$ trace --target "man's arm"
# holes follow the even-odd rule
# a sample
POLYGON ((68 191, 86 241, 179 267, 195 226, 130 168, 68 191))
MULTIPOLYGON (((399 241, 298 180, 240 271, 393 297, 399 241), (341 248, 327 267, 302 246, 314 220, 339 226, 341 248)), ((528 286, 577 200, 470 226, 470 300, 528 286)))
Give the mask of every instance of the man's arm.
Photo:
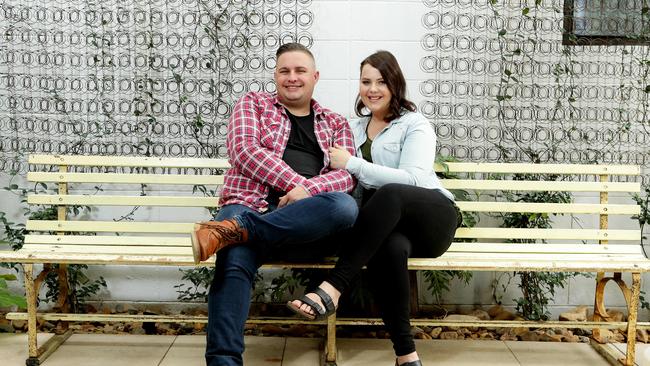
POLYGON ((245 176, 258 182, 272 187, 281 192, 287 192, 296 186, 305 184, 306 179, 291 169, 281 158, 277 157, 271 149, 262 146, 261 142, 263 138, 260 127, 260 113, 257 106, 256 96, 252 93, 246 93, 235 105, 228 124, 227 146, 231 164, 235 167, 245 176))
MULTIPOLYGON (((333 169, 309 179, 301 185, 312 195, 322 192, 336 191, 349 192, 353 190, 355 182, 351 174, 346 169, 333 169)), ((354 138, 349 125, 346 119, 337 115, 332 123, 334 127, 334 132, 331 146, 338 145, 347 150, 351 155, 355 156, 354 138)), ((329 157, 326 153, 326 161, 329 166, 329 157)))

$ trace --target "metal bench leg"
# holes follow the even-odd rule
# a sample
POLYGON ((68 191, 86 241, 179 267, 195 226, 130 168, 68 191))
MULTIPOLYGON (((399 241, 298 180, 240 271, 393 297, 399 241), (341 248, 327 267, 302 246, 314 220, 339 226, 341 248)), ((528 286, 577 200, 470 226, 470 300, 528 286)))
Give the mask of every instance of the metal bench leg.
POLYGON ((637 319, 640 293, 641 273, 632 273, 632 287, 630 297, 627 302, 628 304, 628 315, 627 338, 627 345, 626 356, 624 364, 627 366, 633 366, 635 363, 635 351, 636 339, 637 319))
POLYGON ((37 321, 36 317, 37 311, 37 296, 34 284, 33 273, 33 264, 25 264, 24 269, 28 318, 28 358, 26 361, 26 366, 35 366, 40 364, 38 357, 37 332, 37 321))
POLYGON ((327 319, 327 336, 325 353, 325 366, 336 366, 337 355, 336 338, 336 313, 332 313, 327 319))

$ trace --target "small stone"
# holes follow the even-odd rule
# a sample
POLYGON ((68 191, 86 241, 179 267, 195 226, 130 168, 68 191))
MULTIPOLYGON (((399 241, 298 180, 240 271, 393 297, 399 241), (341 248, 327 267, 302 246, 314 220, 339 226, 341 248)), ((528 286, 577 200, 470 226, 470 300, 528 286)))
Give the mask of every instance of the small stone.
POLYGON ((590 337, 584 336, 578 336, 580 340, 580 342, 585 343, 590 343, 590 337))
POLYGON ((524 333, 523 333, 519 336, 522 341, 540 341, 542 335, 535 331, 528 331, 524 333))
POLYGON ((441 333, 442 333, 442 327, 435 327, 437 328, 433 328, 429 333, 429 334, 432 338, 433 339, 437 339, 439 338, 441 333))
POLYGON ((418 333, 417 332, 414 336, 415 339, 432 339, 432 338, 429 334, 422 332, 418 333))
POLYGON ((581 338, 579 336, 573 335, 569 335, 571 336, 563 336, 563 341, 566 342, 576 343, 581 342, 581 338))
POLYGON ((411 332, 412 335, 415 335, 419 333, 424 333, 424 330, 422 328, 415 326, 416 327, 412 327, 411 332))
POLYGON ((194 332, 203 332, 205 330, 206 324, 204 323, 195 323, 194 326, 194 332))
POLYGON ((43 328, 48 331, 50 331, 56 328, 56 325, 48 321, 47 320, 44 324, 43 322, 43 328))
POLYGON ((611 322, 622 322, 626 320, 626 317, 624 313, 620 311, 611 309, 607 309, 607 313, 609 316, 606 320, 606 321, 611 322))
MULTIPOLYGON (((452 314, 445 317, 443 320, 454 321, 475 322, 481 320, 475 316, 467 315, 456 314, 452 314)), ((455 326, 448 326, 447 328, 450 330, 457 330, 461 327, 455 326)), ((474 331, 478 330, 478 327, 470 327, 468 328, 474 331)))
POLYGON ((27 321, 23 320, 12 320, 11 323, 14 328, 18 330, 23 330, 27 328, 27 321))
POLYGON ((588 307, 586 306, 579 306, 574 309, 568 312, 562 313, 560 314, 559 319, 561 321, 586 321, 588 316, 588 307))
POLYGON ((103 327, 103 333, 108 334, 115 334, 118 332, 114 329, 116 328, 112 325, 111 325, 108 324, 103 327))
POLYGON ((490 320, 491 318, 488 312, 484 310, 480 309, 475 309, 470 312, 466 315, 472 316, 476 316, 475 317, 481 320, 490 320))
POLYGON ((489 332, 486 332, 479 335, 479 339, 484 340, 494 340, 495 338, 494 334, 493 334, 489 332))
POLYGON ((519 338, 510 332, 505 332, 498 338, 502 341, 517 341, 518 339, 519 338))
POLYGON ((539 340, 541 341, 558 342, 562 342, 562 341, 564 337, 563 336, 559 334, 554 334, 556 333, 551 330, 547 331, 548 332, 543 333, 539 336, 539 340))
POLYGON ((454 331, 445 331, 440 334, 440 339, 450 340, 454 340, 459 339, 460 334, 459 336, 458 332, 454 331))
POLYGON ((646 329, 637 329, 636 332, 636 336, 637 340, 644 343, 648 343, 649 337, 648 338, 648 333, 646 329))
POLYGON ((489 316, 492 318, 493 318, 498 314, 505 310, 504 309, 502 305, 494 305, 487 311, 489 316))
POLYGON ((9 333, 14 333, 15 331, 15 329, 11 322, 11 321, 4 319, 0 318, 0 332, 9 333))
POLYGON ((94 331, 96 327, 94 325, 90 324, 83 324, 81 325, 81 329, 84 333, 85 332, 89 333, 94 331))
POLYGON ((581 313, 567 312, 565 313, 561 313, 559 317, 560 322, 561 321, 585 321, 588 319, 587 318, 586 314, 581 313))
POLYGON ((502 311, 498 313, 493 316, 492 317, 493 320, 515 320, 517 316, 515 314, 504 309, 502 311))
POLYGON ((141 326, 136 326, 132 328, 130 332, 131 334, 142 335, 146 334, 146 333, 145 329, 141 326))

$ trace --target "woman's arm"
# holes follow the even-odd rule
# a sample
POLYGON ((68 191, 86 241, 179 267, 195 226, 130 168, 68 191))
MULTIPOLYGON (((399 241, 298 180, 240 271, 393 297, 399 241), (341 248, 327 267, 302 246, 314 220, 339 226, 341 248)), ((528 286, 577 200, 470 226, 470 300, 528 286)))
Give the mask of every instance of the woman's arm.
MULTIPOLYGON (((429 179, 432 172, 435 159, 436 136, 428 121, 423 117, 408 127, 405 138, 401 146, 400 160, 397 167, 390 167, 368 162, 361 158, 352 156, 347 160, 345 168, 355 176, 365 188, 377 188, 389 183, 399 183, 411 185, 421 185, 424 181, 429 179)), ((384 145, 378 147, 383 149, 384 145)))

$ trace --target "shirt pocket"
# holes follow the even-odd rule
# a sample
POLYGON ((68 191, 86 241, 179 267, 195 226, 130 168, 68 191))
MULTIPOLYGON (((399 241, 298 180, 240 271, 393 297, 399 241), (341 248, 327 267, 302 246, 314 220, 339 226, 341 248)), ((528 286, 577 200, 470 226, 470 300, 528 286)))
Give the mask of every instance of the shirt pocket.
POLYGON ((381 164, 389 167, 396 168, 399 164, 401 153, 401 143, 388 143, 382 145, 380 153, 381 155, 381 164))
POLYGON ((283 127, 282 123, 278 120, 279 116, 268 113, 266 113, 261 116, 260 121, 260 142, 261 146, 271 149, 275 151, 280 151, 280 147, 282 144, 281 137, 283 137, 283 127))

